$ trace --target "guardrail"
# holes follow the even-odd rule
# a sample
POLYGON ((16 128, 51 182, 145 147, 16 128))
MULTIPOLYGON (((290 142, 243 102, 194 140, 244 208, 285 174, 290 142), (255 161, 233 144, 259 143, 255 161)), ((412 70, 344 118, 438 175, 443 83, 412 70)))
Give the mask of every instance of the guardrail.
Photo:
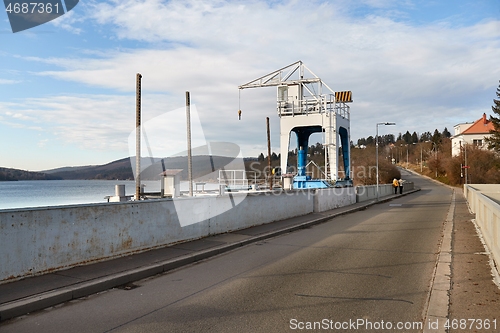
MULTIPOLYGON (((365 202, 363 201, 373 200, 377 198, 377 185, 368 185, 364 186, 356 186, 356 202, 365 202)), ((392 184, 379 184, 379 197, 382 197, 394 194, 394 188, 392 184)), ((410 191, 414 189, 414 182, 403 182, 403 193, 410 191)), ((399 188, 398 191, 399 194, 399 188)))
POLYGON ((471 211, 476 214, 476 222, 480 229, 483 238, 490 251, 493 258, 498 267, 500 263, 500 184, 466 184, 464 187, 464 195, 469 205, 471 211))

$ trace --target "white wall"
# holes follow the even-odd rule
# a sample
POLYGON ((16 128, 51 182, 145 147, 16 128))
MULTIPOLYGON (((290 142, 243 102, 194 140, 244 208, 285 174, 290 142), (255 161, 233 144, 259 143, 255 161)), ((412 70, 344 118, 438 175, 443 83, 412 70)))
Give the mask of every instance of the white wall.
POLYGON ((356 193, 354 187, 346 187, 342 188, 321 189, 315 191, 314 202, 314 212, 321 212, 345 206, 351 205, 356 203, 356 193))
POLYGON ((488 146, 486 142, 485 143, 485 138, 489 137, 491 135, 487 134, 462 134, 464 135, 460 135, 453 137, 452 138, 452 156, 459 156, 461 152, 460 151, 461 147, 468 145, 481 148, 482 149, 487 149, 488 146), (474 140, 482 140, 482 144, 478 146, 479 145, 474 145, 474 140))
POLYGON ((500 264, 500 206, 499 201, 500 185, 496 184, 470 184, 468 185, 464 185, 464 194, 469 204, 471 211, 476 214, 475 220, 481 231, 483 238, 492 254, 492 256, 497 266, 500 264))

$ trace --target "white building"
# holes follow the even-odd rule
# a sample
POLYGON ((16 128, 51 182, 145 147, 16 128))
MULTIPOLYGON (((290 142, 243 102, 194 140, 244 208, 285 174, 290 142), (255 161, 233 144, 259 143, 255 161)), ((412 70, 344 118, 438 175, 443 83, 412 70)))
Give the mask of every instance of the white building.
POLYGON ((490 130, 495 130, 492 122, 488 120, 484 112, 482 118, 479 119, 472 123, 463 123, 455 125, 454 128, 455 133, 452 137, 452 156, 459 156, 461 149, 464 145, 471 145, 476 146, 482 148, 487 148, 487 144, 485 142, 485 137, 490 137, 490 130))

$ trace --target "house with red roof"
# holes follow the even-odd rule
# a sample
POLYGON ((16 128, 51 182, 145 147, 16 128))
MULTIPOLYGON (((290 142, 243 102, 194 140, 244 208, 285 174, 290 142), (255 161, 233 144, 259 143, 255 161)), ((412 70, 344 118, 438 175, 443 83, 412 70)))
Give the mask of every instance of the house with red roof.
POLYGON ((479 119, 472 123, 464 123, 458 124, 454 126, 455 133, 452 137, 452 156, 460 156, 461 148, 465 145, 470 145, 475 146, 481 148, 487 149, 487 145, 484 139, 490 136, 490 130, 495 130, 492 122, 488 120, 486 115, 484 112, 482 118, 479 119))

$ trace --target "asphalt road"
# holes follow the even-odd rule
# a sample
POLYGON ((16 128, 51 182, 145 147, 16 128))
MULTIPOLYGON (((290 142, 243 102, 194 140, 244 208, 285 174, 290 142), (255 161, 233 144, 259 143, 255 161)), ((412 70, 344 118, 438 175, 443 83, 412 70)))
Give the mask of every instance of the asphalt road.
POLYGON ((266 332, 309 331, 321 329, 340 332, 385 332, 420 332, 423 324, 423 314, 427 300, 443 224, 450 206, 451 190, 427 180, 404 174, 404 178, 415 182, 422 190, 414 194, 376 205, 365 210, 336 218, 319 225, 249 245, 165 274, 137 282, 127 288, 115 289, 18 318, 0 326, 0 332, 266 332))

